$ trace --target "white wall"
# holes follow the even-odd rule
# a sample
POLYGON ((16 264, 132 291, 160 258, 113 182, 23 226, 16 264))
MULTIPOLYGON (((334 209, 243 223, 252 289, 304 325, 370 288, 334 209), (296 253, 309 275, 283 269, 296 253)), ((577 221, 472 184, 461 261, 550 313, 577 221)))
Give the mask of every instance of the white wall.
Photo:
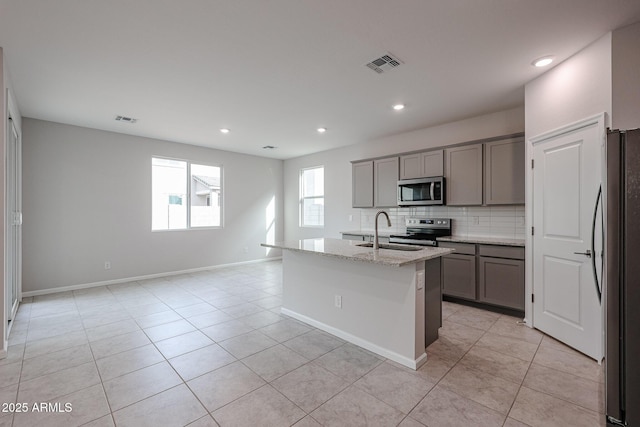
POLYGON ((285 229, 285 239, 290 240, 318 237, 340 237, 340 231, 359 230, 362 226, 366 228, 367 218, 363 218, 361 225, 361 209, 352 209, 351 174, 352 174, 350 161, 460 143, 480 139, 516 133, 524 131, 524 107, 516 108, 410 132, 395 135, 380 139, 292 159, 286 160, 284 166, 284 191, 285 197, 284 208, 286 220, 285 229), (298 180, 300 169, 321 165, 325 166, 325 228, 299 228, 298 216, 299 198, 298 180))
POLYGON ((525 136, 527 140, 542 133, 602 112, 606 112, 609 120, 612 110, 612 102, 611 87, 612 83, 611 64, 611 34, 610 32, 584 49, 538 78, 525 85, 525 136))
POLYGON ((23 288, 25 292, 189 269, 264 258, 267 250, 258 245, 267 240, 270 203, 275 216, 274 240, 282 240, 282 161, 151 139, 143 138, 26 118, 23 122, 23 219, 23 288), (170 157, 223 166, 224 229, 151 232, 151 160, 152 156, 170 157), (111 261, 111 270, 104 270, 104 261, 111 261))
POLYGON ((630 129, 640 127, 640 22, 634 24, 615 30, 612 34, 612 92, 613 96, 612 117, 612 129, 630 129))

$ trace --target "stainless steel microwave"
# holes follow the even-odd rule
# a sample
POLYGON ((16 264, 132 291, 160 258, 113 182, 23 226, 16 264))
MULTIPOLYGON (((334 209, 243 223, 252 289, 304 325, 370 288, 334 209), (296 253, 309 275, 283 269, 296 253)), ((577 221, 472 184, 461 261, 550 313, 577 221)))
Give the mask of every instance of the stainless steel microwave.
POLYGON ((423 178, 403 180, 398 181, 398 206, 404 206, 435 205, 445 205, 445 177, 431 177, 429 178, 423 178))

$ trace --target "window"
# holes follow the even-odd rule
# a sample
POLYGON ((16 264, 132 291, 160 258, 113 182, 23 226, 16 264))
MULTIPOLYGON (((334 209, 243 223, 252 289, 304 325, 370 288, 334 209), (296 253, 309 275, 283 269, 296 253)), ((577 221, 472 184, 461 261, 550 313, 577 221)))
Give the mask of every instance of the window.
POLYGON ((201 165, 179 160, 156 158, 152 158, 152 230, 165 230, 207 227, 220 227, 222 207, 221 193, 222 187, 221 182, 222 168, 218 166, 201 165))
POLYGON ((305 227, 324 227, 324 166, 314 168, 302 169, 300 172, 300 226, 305 227))

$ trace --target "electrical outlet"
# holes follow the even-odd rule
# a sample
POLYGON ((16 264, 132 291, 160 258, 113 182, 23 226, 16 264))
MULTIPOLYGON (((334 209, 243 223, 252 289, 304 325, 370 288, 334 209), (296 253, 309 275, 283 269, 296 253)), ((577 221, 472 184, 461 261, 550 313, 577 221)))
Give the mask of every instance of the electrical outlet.
POLYGON ((334 303, 336 308, 342 308, 342 297, 339 295, 335 295, 334 299, 334 303))
POLYGON ((477 216, 472 216, 472 224, 475 225, 479 225, 479 217, 477 216))
POLYGON ((105 261, 104 265, 104 269, 107 270, 111 269, 111 265, 110 261, 105 261))
POLYGON ((245 246, 244 248, 243 246, 243 253, 245 253, 245 254, 249 252, 249 248, 245 246))
POLYGON ((353 220, 353 215, 349 215, 348 218, 349 222, 352 222, 353 220))

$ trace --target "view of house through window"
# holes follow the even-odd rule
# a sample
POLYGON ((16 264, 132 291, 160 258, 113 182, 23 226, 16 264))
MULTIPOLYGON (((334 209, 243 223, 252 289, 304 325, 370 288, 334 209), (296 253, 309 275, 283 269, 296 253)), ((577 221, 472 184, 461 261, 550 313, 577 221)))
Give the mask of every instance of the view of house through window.
POLYGON ((160 230, 181 229, 203 227, 221 227, 221 167, 195 164, 178 160, 158 158, 152 158, 152 230, 160 230))
POLYGON ((314 168, 302 169, 300 173, 300 226, 319 227, 324 226, 324 166, 314 168))

